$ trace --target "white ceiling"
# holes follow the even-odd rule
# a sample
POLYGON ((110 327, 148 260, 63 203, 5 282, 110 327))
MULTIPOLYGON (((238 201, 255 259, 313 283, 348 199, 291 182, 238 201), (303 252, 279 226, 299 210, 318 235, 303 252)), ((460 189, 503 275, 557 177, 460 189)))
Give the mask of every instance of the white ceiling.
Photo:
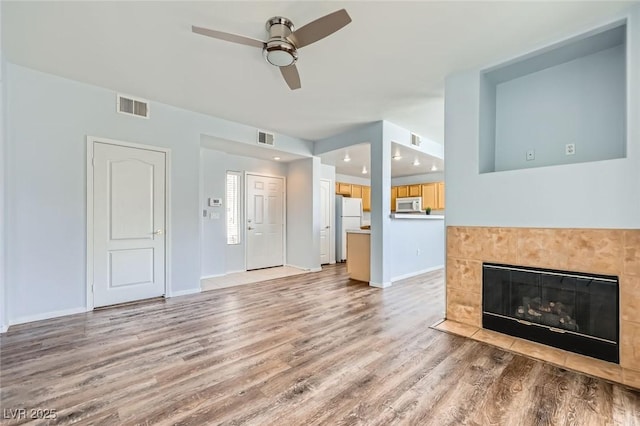
POLYGON ((630 6, 631 2, 602 1, 500 2, 415 1, 411 2, 338 2, 330 1, 274 2, 22 2, 2 1, 2 50, 10 62, 137 96, 236 121, 264 129, 312 140, 340 133, 360 124, 383 119, 390 121, 437 142, 443 143, 443 89, 445 76, 455 71, 498 61, 583 30, 630 6), (301 50, 298 65, 302 81, 302 89, 290 92, 276 68, 265 62, 259 49, 207 38, 190 32, 191 24, 265 39, 264 22, 271 16, 282 15, 291 19, 298 27, 344 6, 354 20, 351 24, 331 36, 301 50))
MULTIPOLYGON (((441 172, 444 168, 444 160, 416 150, 410 147, 392 142, 392 156, 397 157, 391 160, 391 174, 393 178, 405 176, 420 175, 436 172, 441 172), (419 165, 413 165, 416 158, 418 161, 419 165), (435 164, 437 170, 431 170, 435 164)), ((366 143, 355 145, 322 154, 320 156, 322 163, 332 165, 336 167, 336 173, 346 175, 357 176, 365 178, 369 178, 370 166, 370 145, 366 143), (369 173, 365 174, 361 172, 364 165, 369 173), (348 153, 350 161, 346 162, 343 160, 348 153)))

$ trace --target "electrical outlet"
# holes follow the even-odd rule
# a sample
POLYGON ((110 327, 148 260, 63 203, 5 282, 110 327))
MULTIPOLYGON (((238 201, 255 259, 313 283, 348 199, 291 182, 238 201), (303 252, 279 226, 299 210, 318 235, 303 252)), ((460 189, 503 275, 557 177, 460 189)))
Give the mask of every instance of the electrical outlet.
POLYGON ((565 154, 568 155, 574 155, 575 153, 575 144, 571 143, 565 145, 565 154))
POLYGON ((535 150, 528 150, 526 153, 526 159, 527 161, 531 161, 535 159, 535 150))

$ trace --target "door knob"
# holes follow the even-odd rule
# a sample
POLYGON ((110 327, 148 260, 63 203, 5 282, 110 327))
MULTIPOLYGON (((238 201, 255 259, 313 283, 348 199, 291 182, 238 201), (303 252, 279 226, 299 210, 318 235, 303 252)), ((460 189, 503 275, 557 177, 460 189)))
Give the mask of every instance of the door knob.
POLYGON ((326 226, 325 229, 330 229, 330 226, 326 226))
POLYGON ((249 226, 248 229, 249 230, 253 230, 254 228, 249 226))
POLYGON ((157 235, 161 235, 163 234, 163 230, 161 229, 159 229, 155 231, 151 234, 157 235))

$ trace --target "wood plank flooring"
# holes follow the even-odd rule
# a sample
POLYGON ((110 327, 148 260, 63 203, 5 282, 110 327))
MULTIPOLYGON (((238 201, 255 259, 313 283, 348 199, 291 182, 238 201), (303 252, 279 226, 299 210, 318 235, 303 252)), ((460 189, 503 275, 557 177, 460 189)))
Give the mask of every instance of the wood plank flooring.
POLYGON ((13 327, 0 338, 0 400, 5 424, 27 423, 29 419, 7 418, 18 409, 56 410, 57 418, 38 422, 56 424, 163 424, 394 425, 640 425, 640 392, 552 366, 475 341, 428 328, 444 314, 444 279, 442 270, 407 280, 383 291, 348 279, 344 265, 335 265, 318 272, 177 298, 125 306, 13 327))

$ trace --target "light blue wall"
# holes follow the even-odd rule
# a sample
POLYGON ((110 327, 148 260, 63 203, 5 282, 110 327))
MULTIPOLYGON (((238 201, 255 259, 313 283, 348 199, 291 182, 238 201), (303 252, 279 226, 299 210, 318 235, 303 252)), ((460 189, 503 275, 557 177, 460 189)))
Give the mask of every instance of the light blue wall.
MULTIPOLYGON (((9 323, 16 323, 73 312, 85 308, 86 300, 85 274, 86 232, 86 136, 91 135, 170 148, 172 157, 172 172, 171 177, 172 293, 196 291, 200 288, 200 230, 201 220, 200 197, 200 136, 205 134, 240 143, 255 144, 256 128, 180 109, 155 102, 151 103, 151 118, 146 120, 115 113, 116 92, 43 73, 8 63, 5 76, 7 127, 7 271, 7 295, 9 323)), ((310 156, 313 143, 277 134, 279 149, 310 156)))
MULTIPOLYGON (((629 16, 627 44, 627 110, 628 114, 626 158, 482 174, 478 172, 479 157, 480 69, 457 73, 447 78, 445 92, 445 154, 447 161, 445 172, 446 186, 447 226, 557 227, 578 228, 640 228, 640 120, 635 119, 640 116, 640 6, 635 6, 629 16)), ((611 21, 622 17, 614 16, 611 21)))
POLYGON ((391 219, 390 268, 391 281, 396 281, 400 279, 444 267, 445 261, 445 231, 444 220, 426 219, 391 219))
MULTIPOLYGON (((245 271, 245 226, 241 227, 240 245, 226 245, 226 184, 226 171, 242 172, 241 185, 242 190, 241 198, 244 202, 244 172, 250 172, 272 176, 278 176, 287 177, 287 164, 241 156, 231 155, 223 152, 210 149, 202 148, 200 166, 202 178, 201 185, 201 210, 220 213, 220 219, 205 218, 201 216, 201 277, 224 275, 231 272, 245 271), (208 198, 223 198, 223 207, 208 207, 208 198)), ((241 211, 244 212, 244 205, 241 205, 241 211)))
POLYGON ((293 161, 288 164, 287 187, 287 265, 310 270, 320 270, 320 249, 319 245, 320 219, 320 160, 318 156, 306 159, 293 161))
POLYGON ((614 47, 506 82, 496 85, 495 171, 621 158, 625 156, 625 45, 614 47), (566 143, 575 143, 577 154, 569 156, 565 155, 566 143), (535 149, 535 161, 526 161, 526 150, 535 149))

